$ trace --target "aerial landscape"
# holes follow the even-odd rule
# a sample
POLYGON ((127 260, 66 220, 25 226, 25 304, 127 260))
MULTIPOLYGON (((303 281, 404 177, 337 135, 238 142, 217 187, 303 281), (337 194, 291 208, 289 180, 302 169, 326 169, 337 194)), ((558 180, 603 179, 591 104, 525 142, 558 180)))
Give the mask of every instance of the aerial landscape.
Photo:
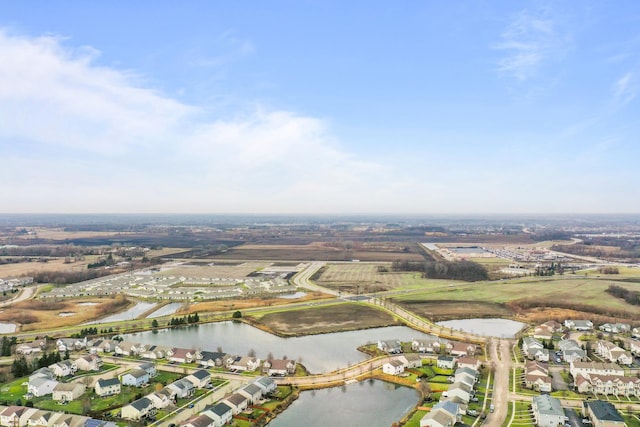
POLYGON ((169 2, 5 2, 0 24, 0 427, 291 427, 295 426, 468 427, 640 427, 640 174, 639 169, 640 5, 633 2, 402 2, 169 2))

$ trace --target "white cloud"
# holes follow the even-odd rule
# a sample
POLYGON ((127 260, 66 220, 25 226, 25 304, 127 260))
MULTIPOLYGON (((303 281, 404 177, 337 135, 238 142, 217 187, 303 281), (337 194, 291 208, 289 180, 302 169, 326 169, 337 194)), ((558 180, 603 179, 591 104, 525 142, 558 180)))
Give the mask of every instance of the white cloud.
POLYGON ((535 76, 544 63, 550 59, 556 57, 565 49, 562 45, 563 41, 556 29, 556 24, 548 15, 548 10, 532 13, 527 10, 523 10, 515 16, 512 21, 501 34, 501 41, 492 47, 497 50, 504 51, 505 55, 498 62, 498 71, 502 74, 510 76, 520 81, 525 81, 535 76))
POLYGON ((616 81, 613 87, 613 94, 614 100, 616 104, 622 106, 626 105, 632 101, 637 95, 638 91, 638 87, 634 73, 628 72, 616 81))

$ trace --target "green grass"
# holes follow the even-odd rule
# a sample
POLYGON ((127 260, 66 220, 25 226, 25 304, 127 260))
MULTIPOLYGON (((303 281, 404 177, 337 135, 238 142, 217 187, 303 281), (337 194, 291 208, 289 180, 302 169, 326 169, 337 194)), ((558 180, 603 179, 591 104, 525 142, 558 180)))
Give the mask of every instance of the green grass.
POLYGON ((22 383, 28 382, 29 378, 27 377, 23 377, 17 379, 10 383, 0 386, 0 402, 8 402, 9 405, 14 404, 19 399, 24 402, 23 396, 27 391, 27 387, 25 384, 23 387, 22 383))
POLYGON ((420 425, 420 421, 427 413, 427 411, 423 411, 417 410, 412 416, 405 424, 404 427, 419 427, 420 425))
POLYGON ((429 379, 430 382, 443 383, 449 383, 448 378, 447 376, 437 375, 429 379))
MULTIPOLYGON (((33 399, 34 407, 40 408, 40 409, 53 411, 58 412, 66 412, 76 414, 83 414, 83 405, 82 400, 75 400, 70 402, 66 404, 61 404, 51 399, 49 396, 33 399)), ((84 399, 83 395, 80 399, 84 399)))
POLYGON ((637 416, 629 415, 622 415, 627 427, 640 427, 640 419, 637 418, 637 416))

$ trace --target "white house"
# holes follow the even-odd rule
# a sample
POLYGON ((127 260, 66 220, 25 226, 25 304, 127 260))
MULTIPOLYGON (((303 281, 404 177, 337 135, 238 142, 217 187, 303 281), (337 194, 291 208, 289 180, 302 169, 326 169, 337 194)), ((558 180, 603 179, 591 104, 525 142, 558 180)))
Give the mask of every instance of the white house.
POLYGON ((75 362, 70 360, 63 360, 49 366, 53 373, 58 377, 62 377, 69 376, 75 374, 77 370, 77 366, 75 362))
POLYGON ((58 402, 70 402, 78 398, 84 394, 86 387, 84 384, 77 382, 76 383, 72 382, 73 383, 59 383, 54 387, 52 395, 52 399, 58 402))
POLYGON ((383 373, 391 375, 399 375, 403 373, 404 371, 404 366, 405 366, 403 362, 399 360, 393 359, 388 362, 384 363, 382 367, 383 373))
POLYGON ((211 375, 208 371, 204 370, 199 370, 191 374, 186 377, 195 387, 199 388, 203 388, 210 384, 211 380, 211 375))
POLYGON ((138 364, 138 368, 144 370, 149 376, 149 378, 153 378, 158 375, 157 374, 157 368, 155 364, 155 363, 150 362, 146 362, 139 365, 138 364))
POLYGON ((418 354, 412 353, 406 353, 401 356, 398 357, 398 360, 402 361, 404 364, 406 369, 410 369, 423 367, 422 366, 422 360, 418 354))
POLYGON ((381 340, 377 342, 377 348, 382 351, 389 354, 398 354, 402 353, 401 341, 397 340, 381 340))
POLYGON ((277 389, 277 385, 273 379, 266 377, 261 377, 256 379, 253 383, 254 384, 262 389, 263 396, 273 392, 277 389))
POLYGON ((119 394, 121 391, 121 384, 117 378, 113 378, 111 379, 100 379, 95 383, 94 387, 94 391, 96 395, 102 397, 119 394))
POLYGON ((27 388, 28 393, 30 393, 35 397, 40 397, 52 394, 55 387, 58 383, 58 381, 43 377, 35 377, 29 380, 27 388))
POLYGON ((270 376, 284 376, 289 375, 295 373, 296 367, 296 362, 293 360, 275 359, 264 361, 263 368, 263 372, 270 376))
POLYGON ((149 381, 149 374, 145 370, 141 369, 134 369, 122 375, 121 380, 122 384, 130 386, 141 387, 145 386, 149 381))
POLYGON ((536 424, 540 427, 556 427, 559 425, 564 425, 566 418, 563 410, 558 399, 546 394, 533 396, 532 408, 536 424))
POLYGON ((256 404, 262 397, 262 389, 254 384, 249 384, 237 390, 237 392, 248 398, 249 404, 256 404))
POLYGON ((121 410, 121 418, 136 421, 142 420, 142 419, 151 415, 155 414, 156 410, 151 401, 148 398, 144 397, 124 406, 121 410))
POLYGON ((454 369, 455 367, 456 362, 456 358, 452 356, 439 356, 437 359, 437 367, 441 369, 454 369))
POLYGON ((212 406, 207 407, 203 413, 213 419, 215 423, 214 426, 217 427, 221 427, 232 421, 233 411, 231 407, 223 402, 220 402, 212 406))
POLYGON ((78 370, 87 371, 99 371, 103 363, 101 358, 95 354, 90 354, 82 356, 75 360, 75 363, 78 370))
POLYGON ((237 415, 246 409, 248 405, 248 399, 240 393, 235 393, 222 400, 222 402, 228 405, 232 409, 233 415, 237 415))
POLYGON ((238 371, 244 372, 245 371, 252 372, 259 368, 261 364, 261 360, 259 358, 247 356, 242 357, 237 357, 228 365, 228 369, 238 371))
POLYGON ((565 327, 578 331, 588 331, 593 330, 594 325, 591 321, 587 320, 581 320, 569 319, 564 322, 565 327))

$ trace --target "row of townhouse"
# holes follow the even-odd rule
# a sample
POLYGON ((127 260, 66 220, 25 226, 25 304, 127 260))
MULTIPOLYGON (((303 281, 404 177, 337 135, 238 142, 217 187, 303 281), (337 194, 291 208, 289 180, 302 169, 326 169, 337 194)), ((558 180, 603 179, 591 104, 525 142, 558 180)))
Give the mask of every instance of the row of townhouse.
POLYGON ((189 398, 194 395, 196 389, 207 388, 211 381, 211 374, 205 370, 199 370, 183 378, 175 381, 169 384, 162 389, 151 393, 125 406, 121 410, 121 417, 128 420, 139 421, 155 415, 157 411, 175 403, 177 399, 189 398))
POLYGON ((594 329, 594 325, 592 321, 587 320, 568 319, 564 321, 564 325, 566 328, 578 331, 590 331, 594 329))
POLYGON ((564 425, 567 418, 561 405, 559 399, 558 399, 547 394, 536 396, 534 396, 532 400, 532 410, 537 427, 555 427, 564 425))
POLYGON ((552 382, 549 374, 549 370, 547 365, 543 363, 535 361, 531 361, 525 365, 524 380, 526 387, 541 392, 552 392, 552 382))
POLYGON ((607 341, 599 340, 596 344, 595 348, 595 352, 603 358, 611 362, 618 363, 625 365, 629 365, 633 364, 634 360, 631 352, 627 351, 612 343, 607 341))
POLYGON ((254 405, 260 402, 263 398, 276 390, 277 386, 273 380, 267 377, 262 377, 256 379, 251 383, 237 390, 222 400, 213 405, 208 406, 200 413, 180 423, 180 427, 221 427, 231 422, 233 416, 237 415, 246 410, 249 405, 254 405))
POLYGON ((624 323, 606 323, 598 327, 598 329, 603 332, 618 334, 618 333, 622 334, 627 333, 631 331, 631 325, 624 323))
POLYGON ((570 362, 570 373, 574 378, 574 379, 581 375, 588 378, 592 375, 617 376, 621 377, 624 376, 624 369, 618 365, 613 363, 583 362, 570 362))
MULTIPOLYGON (((411 347, 412 351, 420 353, 442 354, 446 354, 459 357, 469 356, 473 356, 478 352, 478 347, 474 344, 444 339, 433 335, 429 335, 424 338, 418 339, 413 339, 411 342, 411 347)), ((385 350, 378 345, 378 349, 385 350)))
POLYGON ((116 423, 94 419, 84 416, 61 413, 20 406, 0 406, 0 426, 5 427, 116 427, 116 423))
POLYGON ((581 393, 590 393, 630 397, 631 396, 640 397, 640 378, 608 375, 604 375, 592 374, 587 377, 581 374, 575 379, 576 389, 581 393))
POLYGON ((463 367, 456 370, 454 374, 454 381, 449 387, 447 391, 442 393, 442 398, 440 402, 434 406, 430 412, 423 416, 420 422, 420 427, 450 427, 462 420, 462 415, 467 413, 468 404, 473 398, 474 393, 473 388, 477 380, 479 374, 477 370, 467 367, 463 367))
POLYGON ((473 357, 467 356, 460 357, 448 356, 438 356, 436 362, 436 366, 441 369, 452 369, 465 367, 469 367, 476 370, 480 368, 481 364, 479 360, 473 357))

